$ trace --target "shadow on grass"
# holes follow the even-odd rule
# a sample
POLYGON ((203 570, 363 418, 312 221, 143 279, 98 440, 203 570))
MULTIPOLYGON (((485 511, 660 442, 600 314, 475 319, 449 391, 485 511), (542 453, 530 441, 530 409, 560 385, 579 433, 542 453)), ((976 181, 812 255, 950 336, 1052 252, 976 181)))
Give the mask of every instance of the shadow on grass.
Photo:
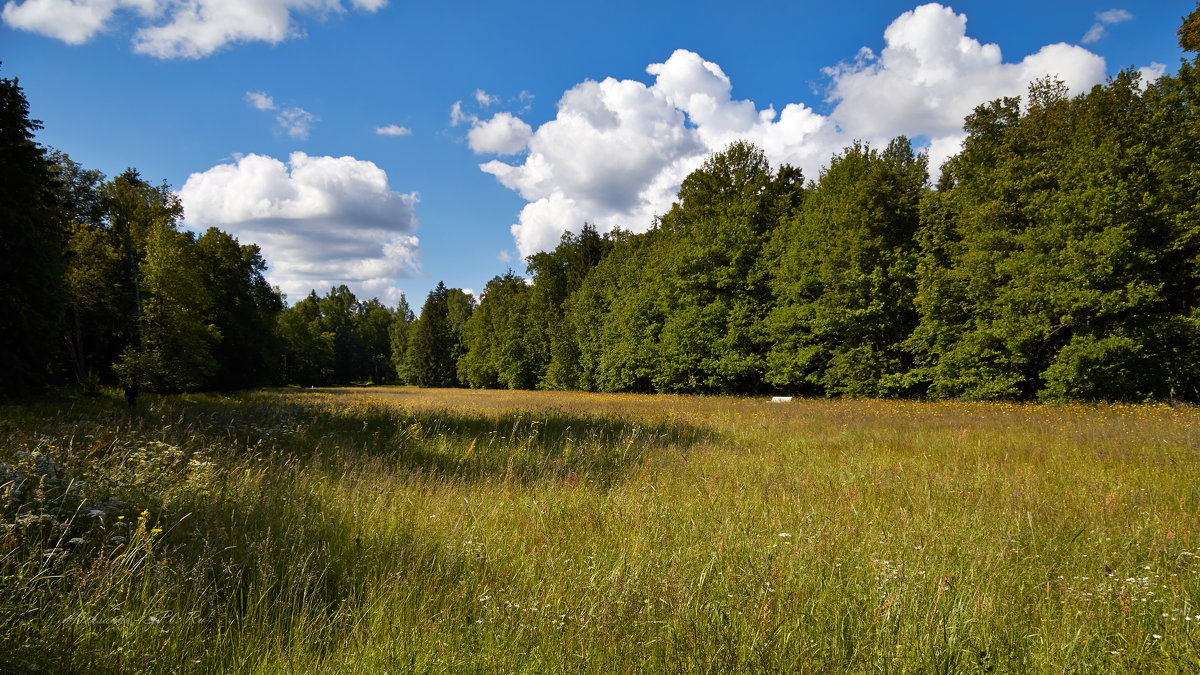
MULTIPOLYGON (((495 576, 497 585, 515 573, 502 563, 428 539, 414 523, 377 534, 359 528, 355 514, 298 487, 289 471, 297 466, 324 467, 338 473, 383 467, 436 480, 466 481, 509 480, 520 483, 551 479, 606 488, 623 479, 657 453, 685 451, 712 436, 708 429, 672 422, 649 423, 629 417, 552 410, 496 413, 455 410, 420 410, 344 397, 254 393, 146 398, 144 412, 131 420, 120 414, 117 399, 22 408, 5 423, 2 436, 13 445, 53 457, 54 479, 68 486, 85 486, 89 506, 106 496, 121 497, 125 506, 108 514, 107 529, 115 528, 119 513, 129 523, 147 508, 154 518, 143 525, 154 537, 135 567, 125 544, 83 545, 50 568, 43 551, 70 537, 29 537, 22 549, 0 549, 0 621, 8 654, 0 653, 0 672, 118 672, 251 671, 271 658, 289 658, 295 672, 355 641, 356 626, 384 587, 413 616, 434 607, 466 625, 473 622, 471 599, 445 595, 459 586, 495 576), (251 494, 226 493, 239 482, 219 478, 211 493, 186 489, 201 464, 222 467, 214 476, 262 474, 261 484, 251 494), (443 588, 431 598, 425 588, 443 588)), ((99 541, 112 534, 97 526, 70 535, 99 541)))
MULTIPOLYGON (((37 605, 23 612, 10 611, 11 589, 0 588, 0 618, 5 647, 0 650, 0 673, 50 673, 311 672, 316 664, 361 640, 360 625, 386 599, 389 612, 410 622, 436 610, 446 620, 468 625, 473 621, 471 597, 455 599, 453 589, 494 579, 496 584, 516 573, 466 550, 458 550, 424 536, 414 522, 379 533, 366 532, 350 513, 313 498, 279 475, 251 500, 193 500, 176 505, 190 516, 170 527, 152 543, 131 549, 124 558, 137 560, 131 565, 112 558, 74 561, 44 570, 46 580, 30 590, 37 605)), ((0 562, 0 578, 18 571, 9 560, 0 562)))
POLYGON ((256 393, 230 397, 203 397, 178 407, 176 426, 204 436, 224 436, 228 446, 258 452, 349 461, 362 456, 390 460, 400 469, 470 480, 500 478, 525 482, 546 478, 579 479, 608 486, 658 452, 684 451, 713 437, 713 430, 676 421, 649 422, 624 416, 596 415, 556 409, 494 413, 444 409, 409 409, 390 403, 346 399, 256 393))
MULTIPOLYGON (((535 482, 545 480, 607 488, 627 477, 658 453, 684 452, 712 436, 707 429, 676 422, 648 422, 630 417, 557 410, 514 412, 407 409, 395 401, 374 403, 351 397, 264 393, 147 397, 143 413, 131 420, 119 414, 118 400, 18 409, 1 434, 10 442, 53 457, 57 482, 85 486, 90 505, 109 495, 124 499, 123 511, 112 510, 104 527, 115 528, 118 516, 143 528, 148 538, 72 552, 52 569, 44 564, 44 549, 57 545, 44 537, 29 537, 22 551, 0 549, 0 672, 249 672, 259 668, 301 672, 359 641, 360 622, 385 598, 389 612, 416 626, 431 612, 453 625, 473 626, 478 608, 469 589, 503 584, 519 572, 506 563, 428 536, 417 523, 399 523, 379 533, 361 525, 354 501, 309 491, 310 482, 296 483, 295 469, 370 475, 381 468, 430 480, 535 482), (188 487, 208 464, 216 466, 212 490, 196 491, 188 487), (134 541, 144 541, 141 558, 128 554, 134 541), (142 523, 136 514, 153 511, 152 520, 142 523)), ((97 526, 70 535, 100 541, 108 535, 97 526)))

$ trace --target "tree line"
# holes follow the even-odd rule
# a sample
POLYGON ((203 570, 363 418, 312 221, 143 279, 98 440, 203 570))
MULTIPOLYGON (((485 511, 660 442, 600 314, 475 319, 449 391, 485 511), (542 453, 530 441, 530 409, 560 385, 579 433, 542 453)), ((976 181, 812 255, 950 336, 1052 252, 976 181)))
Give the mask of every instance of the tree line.
POLYGON ((467 321, 459 377, 467 386, 618 391, 992 399, 1107 400, 1200 399, 1200 78, 1195 61, 1151 83, 1130 71, 1073 98, 1057 80, 1036 82, 1024 98, 1004 98, 979 106, 965 121, 966 141, 931 187, 926 159, 902 136, 881 149, 858 142, 836 155, 817 179, 806 182, 791 166, 772 168, 754 145, 735 142, 685 179, 672 208, 645 234, 583 232, 564 235, 556 250, 529 257, 529 280, 509 273, 487 283, 478 311, 467 321))
MULTIPOLYGON (((416 315, 404 297, 394 309, 376 299, 360 300, 344 285, 288 305, 266 281, 261 250, 213 227, 200 234, 181 228, 182 206, 167 184, 153 185, 131 169, 111 179, 33 141, 38 128, 16 79, 0 79, 0 308, 0 369, 3 395, 22 395, 74 380, 87 388, 126 381, 161 391, 244 388, 269 384, 326 385, 363 382, 487 388, 990 399, 1200 399, 1200 118, 1197 114, 1198 59, 1150 83, 1131 70, 1074 98, 1054 79, 1034 83, 1025 97, 1002 98, 980 106, 963 122, 967 140, 931 186, 927 159, 903 136, 880 148, 857 142, 836 155, 815 180, 789 166, 771 167, 760 149, 741 141, 710 157, 681 184, 676 203, 646 232, 567 232, 555 249, 527 257, 527 278, 510 271, 487 282, 478 305, 472 295, 438 284, 416 315)), ((1178 31, 1182 47, 1198 52, 1198 8, 1178 31)))
POLYGON ((403 299, 395 310, 374 299, 360 300, 343 284, 319 298, 315 291, 290 307, 263 276, 267 268, 259 248, 214 227, 197 234, 182 227, 183 208, 168 184, 152 184, 132 168, 111 179, 72 160, 66 153, 42 147, 33 138, 41 123, 30 118, 28 103, 17 79, 0 78, 0 318, 0 398, 20 397, 72 382, 91 392, 105 384, 172 392, 190 390, 231 390, 271 384, 325 385, 364 382, 456 386, 456 363, 461 351, 461 330, 475 303, 467 293, 438 285, 418 320, 403 299))

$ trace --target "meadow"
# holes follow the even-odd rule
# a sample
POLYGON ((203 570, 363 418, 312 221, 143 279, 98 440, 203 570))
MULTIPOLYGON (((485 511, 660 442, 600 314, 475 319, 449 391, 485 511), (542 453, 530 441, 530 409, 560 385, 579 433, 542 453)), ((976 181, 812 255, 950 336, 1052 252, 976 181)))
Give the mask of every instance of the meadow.
POLYGON ((1191 541, 1200 508, 1200 408, 1168 405, 1056 405, 800 399, 783 405, 748 398, 377 388, 148 397, 138 418, 128 420, 115 395, 0 407, 0 672, 92 673, 731 672, 1175 672, 1200 670, 1200 541, 1191 541))

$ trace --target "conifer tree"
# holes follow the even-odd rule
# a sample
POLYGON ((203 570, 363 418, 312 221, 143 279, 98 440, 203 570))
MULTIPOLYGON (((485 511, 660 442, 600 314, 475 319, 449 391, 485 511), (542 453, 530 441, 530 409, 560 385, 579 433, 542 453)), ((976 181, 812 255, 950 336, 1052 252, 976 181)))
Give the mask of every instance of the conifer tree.
POLYGON ((443 282, 439 282, 438 286, 430 292, 419 316, 412 326, 409 341, 407 364, 413 383, 423 387, 451 387, 458 386, 457 363, 463 352, 462 339, 463 329, 474 309, 474 303, 470 296, 459 289, 447 289, 443 282))
POLYGON ((0 315, 5 327, 0 333, 0 373, 4 374, 0 395, 24 395, 42 390, 49 381, 51 364, 56 354, 65 299, 63 278, 62 225, 56 203, 56 183, 53 167, 44 149, 33 141, 34 134, 42 125, 29 117, 28 103, 17 79, 0 78, 0 233, 0 315))

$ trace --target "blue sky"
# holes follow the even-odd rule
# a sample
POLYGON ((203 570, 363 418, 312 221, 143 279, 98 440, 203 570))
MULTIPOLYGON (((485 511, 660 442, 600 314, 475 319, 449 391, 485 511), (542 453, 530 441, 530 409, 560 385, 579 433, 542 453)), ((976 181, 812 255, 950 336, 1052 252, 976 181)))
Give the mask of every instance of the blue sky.
POLYGON ((291 299, 344 282, 362 297, 378 296, 390 305, 404 292, 417 310, 436 282, 476 290, 508 268, 524 272, 523 255, 553 244, 561 233, 584 223, 642 231, 668 206, 679 181, 709 153, 740 137, 759 142, 774 163, 790 161, 814 179, 830 154, 857 137, 878 144, 901 132, 928 144, 933 165, 957 148, 962 115, 981 101, 1022 92, 1030 79, 1053 72, 1079 92, 1128 66, 1152 73, 1175 70, 1181 57, 1173 34, 1192 0, 1117 5, 1085 1, 928 4, 893 2, 418 3, 378 0, 6 0, 0 25, 0 76, 20 78, 35 117, 45 124, 38 140, 112 176, 129 166, 180 191, 189 227, 218 226, 264 248, 271 278, 291 299))

